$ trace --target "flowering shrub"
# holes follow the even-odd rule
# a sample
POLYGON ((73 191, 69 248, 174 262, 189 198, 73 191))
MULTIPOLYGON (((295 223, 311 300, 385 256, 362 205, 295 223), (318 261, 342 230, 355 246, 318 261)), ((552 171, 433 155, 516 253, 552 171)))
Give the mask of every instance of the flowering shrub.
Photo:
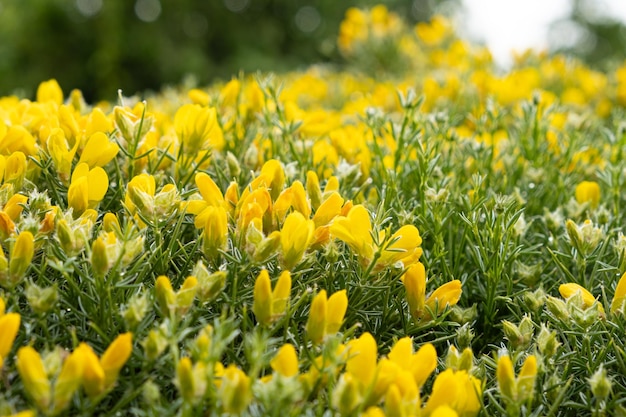
POLYGON ((317 67, 283 76, 241 76, 223 84, 188 91, 166 90, 146 101, 120 96, 118 104, 87 105, 78 90, 66 96, 54 79, 40 84, 35 101, 10 97, 0 98, 0 373, 0 415, 298 415, 429 416, 618 414, 625 411, 618 394, 626 389, 625 341, 626 245, 623 229, 624 185, 624 67, 602 74, 569 59, 526 53, 507 74, 495 71, 488 51, 456 38, 451 23, 440 16, 411 30, 382 6, 369 10, 349 10, 338 41, 348 60, 358 67, 378 58, 377 77, 317 67))

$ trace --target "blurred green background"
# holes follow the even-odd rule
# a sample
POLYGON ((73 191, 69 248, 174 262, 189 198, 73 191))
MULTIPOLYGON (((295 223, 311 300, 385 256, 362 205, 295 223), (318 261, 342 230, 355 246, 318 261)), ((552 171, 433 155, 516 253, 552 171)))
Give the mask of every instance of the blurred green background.
MULTIPOLYGON (((297 68, 313 62, 337 61, 336 38, 339 24, 347 8, 354 5, 371 5, 381 2, 356 0, 53 0, 0 0, 0 95, 16 93, 31 98, 39 81, 56 78, 66 93, 72 88, 80 88, 89 101, 115 98, 119 87, 128 95, 147 90, 156 90, 165 84, 177 84, 190 75, 201 85, 218 78, 227 79, 241 71, 269 70, 280 71, 297 68)), ((382 2, 413 20, 426 20, 431 12, 433 1, 396 1, 382 2)))
MULTIPOLYGON (((347 8, 355 5, 366 6, 381 3, 398 12, 411 23, 428 19, 434 9, 461 7, 458 0, 234 0, 0 0, 0 96, 14 93, 32 98, 37 85, 43 80, 56 77, 66 93, 73 88, 81 89, 88 101, 114 98, 120 88, 128 95, 148 90, 158 90, 165 84, 178 84, 191 75, 200 86, 218 78, 227 79, 241 71, 270 70, 281 71, 303 67, 313 62, 341 62, 335 43, 339 25, 347 8)), ((572 0, 576 7, 570 21, 586 29, 586 41, 567 46, 567 50, 601 66, 606 57, 624 54, 625 32, 621 23, 586 21, 584 9, 590 0, 572 0), (589 43, 594 35, 602 42, 589 43)))

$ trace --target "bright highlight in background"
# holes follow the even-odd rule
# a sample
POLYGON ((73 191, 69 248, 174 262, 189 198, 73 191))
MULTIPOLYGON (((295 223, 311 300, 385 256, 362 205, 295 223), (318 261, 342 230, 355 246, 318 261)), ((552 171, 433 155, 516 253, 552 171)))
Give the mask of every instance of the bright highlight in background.
MULTIPOLYGON (((460 25, 467 30, 467 35, 476 41, 485 43, 490 49, 496 62, 505 67, 512 63, 512 51, 521 52, 529 48, 540 50, 545 50, 549 47, 548 40, 549 27, 551 23, 569 16, 571 12, 572 0, 526 0, 522 2, 507 0, 464 0, 463 5, 465 15, 461 17, 460 25)), ((593 5, 598 14, 614 19, 626 21, 626 0, 605 0, 603 1, 594 1, 593 5)))

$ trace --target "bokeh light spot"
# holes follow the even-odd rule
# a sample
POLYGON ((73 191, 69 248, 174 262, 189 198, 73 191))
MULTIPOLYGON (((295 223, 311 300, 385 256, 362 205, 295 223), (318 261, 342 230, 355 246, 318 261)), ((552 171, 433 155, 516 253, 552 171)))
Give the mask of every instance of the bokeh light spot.
POLYGON ((154 22, 158 18, 162 11, 161 4, 159 0, 138 0, 135 4, 135 13, 139 19, 145 22, 154 22))
POLYGON ((78 10, 83 16, 90 17, 94 16, 99 13, 103 5, 103 0, 76 0, 76 6, 78 10))
POLYGON ((229 11, 237 13, 243 12, 249 5, 250 1, 248 0, 224 0, 224 4, 229 11))
POLYGON ((321 18, 320 14, 317 9, 311 6, 302 6, 297 12, 295 16, 295 23, 298 29, 306 33, 311 33, 316 30, 319 26, 321 22, 321 18))

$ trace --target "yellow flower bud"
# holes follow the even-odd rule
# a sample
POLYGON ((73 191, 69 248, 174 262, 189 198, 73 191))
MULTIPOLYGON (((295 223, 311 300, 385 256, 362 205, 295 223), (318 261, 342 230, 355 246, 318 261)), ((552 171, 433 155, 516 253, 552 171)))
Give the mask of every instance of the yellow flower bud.
POLYGON ((134 214, 136 211, 140 211, 145 217, 151 217, 155 212, 154 197, 156 190, 155 180, 153 176, 144 173, 134 177, 134 178, 129 181, 125 198, 125 204, 128 208, 130 212, 134 214))
POLYGON ((325 331, 326 334, 333 334, 339 331, 344 319, 348 304, 348 302, 346 290, 341 290, 334 293, 328 298, 327 305, 327 309, 325 331))
POLYGON ((289 271, 283 271, 279 277, 275 287, 272 293, 272 319, 274 320, 279 317, 283 316, 286 312, 289 304, 291 289, 291 275, 289 271))
POLYGON ((209 205, 203 212, 206 216, 206 222, 204 226, 204 251, 208 259, 216 259, 219 253, 219 250, 225 249, 228 235, 228 219, 226 210, 221 206, 214 207, 209 205))
POLYGON ((255 281, 253 307, 252 309, 258 322, 263 325, 267 325, 271 324, 272 318, 272 293, 270 277, 267 270, 262 270, 255 281))
POLYGON ((419 262, 411 265, 401 277, 406 290, 406 295, 409 307, 410 314, 417 320, 423 316, 424 312, 426 287, 426 274, 424 265, 419 262))
POLYGON ((116 338, 109 346, 100 359, 100 363, 105 375, 105 389, 109 389, 114 384, 121 369, 129 358, 132 352, 132 333, 128 332, 118 335, 116 338))
POLYGON ((307 336, 314 344, 318 344, 322 342, 325 336, 326 327, 327 305, 327 295, 325 290, 321 290, 313 299, 310 309, 306 327, 306 332, 307 336))
POLYGON ((63 129, 59 128, 54 128, 51 131, 47 141, 47 149, 54 163, 60 179, 65 185, 69 181, 70 177, 72 163, 74 156, 79 144, 79 141, 75 141, 74 147, 70 148, 63 129))
POLYGON ((20 194, 14 194, 7 202, 3 208, 3 212, 7 214, 12 221, 17 221, 21 214, 23 210, 23 205, 27 202, 28 198, 27 196, 20 194))
POLYGON ((250 378, 241 370, 232 364, 225 369, 221 379, 221 384, 218 393, 219 398, 224 412, 235 414, 239 414, 245 410, 252 399, 250 378))
POLYGON ((626 272, 621 277, 616 287, 614 296, 612 301, 610 310, 612 314, 614 314, 619 311, 623 311, 624 303, 626 300, 626 272))
POLYGON ((34 238, 31 232, 25 231, 19 234, 13 247, 9 263, 10 278, 13 285, 17 284, 23 277, 34 256, 34 238))
POLYGON ((401 417, 405 415, 404 408, 402 402, 402 397, 399 389, 396 384, 391 384, 389 387, 385 396, 385 406, 386 416, 393 417, 401 417))
POLYGON ((182 357, 177 365, 176 372, 177 378, 176 380, 177 384, 183 398, 187 402, 192 402, 194 398, 195 394, 194 379, 192 365, 190 358, 186 357, 182 357))
POLYGON ((510 357, 507 355, 503 355, 498 359, 497 366, 496 375, 501 395, 511 400, 515 400, 517 396, 517 384, 512 363, 510 357))
POLYGON ((271 360, 270 365, 275 372, 285 377, 292 377, 298 375, 298 360, 296 351, 293 345, 287 343, 280 348, 275 357, 271 360))
POLYGON ((332 395, 332 404, 339 412, 341 416, 347 416, 352 415, 354 411, 362 401, 362 396, 360 395, 359 384, 360 381, 350 373, 346 373, 342 375, 334 389, 332 395))
POLYGON ((198 283, 196 277, 190 276, 186 278, 176 296, 176 310, 177 314, 181 316, 185 314, 189 309, 193 303, 197 291, 198 283))
POLYGON ((24 385, 25 390, 38 406, 40 410, 47 411, 51 401, 50 388, 50 382, 47 377, 41 357, 32 347, 28 346, 18 349, 16 366, 24 385))
POLYGON ((65 359, 59 375, 55 383, 54 390, 54 408, 53 415, 65 409, 68 405, 73 395, 80 387, 82 383, 84 370, 84 359, 83 355, 84 351, 77 349, 65 359))
POLYGON ((98 237, 92 244, 92 249, 91 260, 92 268, 96 275, 103 276, 107 273, 110 267, 110 264, 107 253, 107 247, 102 238, 98 237))
POLYGON ((282 257, 283 265, 285 269, 290 269, 299 263, 313 239, 314 225, 313 221, 307 218, 299 212, 291 212, 285 221, 281 230, 280 241, 281 239, 282 257))
POLYGON ((155 288, 156 298, 160 308, 163 315, 167 317, 174 312, 176 305, 176 295, 173 289, 170 281, 168 277, 164 276, 159 276, 156 281, 155 288))
POLYGON ((104 214, 103 221, 103 229, 107 232, 113 232, 121 236, 121 227, 119 221, 117 217, 114 213, 109 213, 104 214))
POLYGON ((83 362, 83 386, 88 396, 93 399, 97 397, 105 391, 105 373, 97 356, 89 345, 82 343, 76 348, 75 352, 80 350, 83 362))
POLYGON ((319 179, 317 175, 314 171, 308 171, 306 175, 307 176, 306 187, 307 193, 311 201, 312 208, 316 210, 320 207, 322 201, 322 193, 319 182, 319 179))
POLYGON ((215 299, 223 289, 225 285, 227 275, 226 271, 217 271, 211 274, 209 271, 204 265, 201 260, 197 264, 191 274, 196 277, 198 282, 197 295, 198 299, 203 303, 211 301, 215 299))

